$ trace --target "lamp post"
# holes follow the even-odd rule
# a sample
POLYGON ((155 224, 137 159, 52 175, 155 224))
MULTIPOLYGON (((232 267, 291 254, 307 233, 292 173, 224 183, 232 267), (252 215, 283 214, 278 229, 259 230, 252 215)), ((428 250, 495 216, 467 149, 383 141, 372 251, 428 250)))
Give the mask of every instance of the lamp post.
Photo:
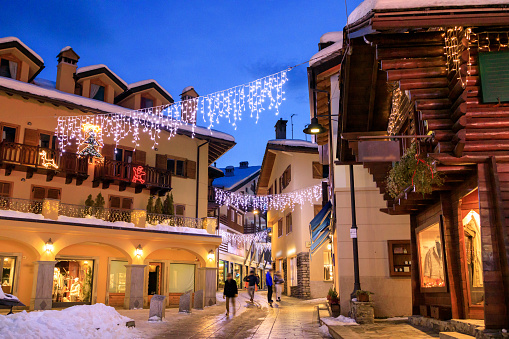
POLYGON ((350 179, 350 183, 351 205, 351 211, 352 225, 350 231, 350 236, 352 239, 353 248, 354 270, 354 289, 351 295, 351 299, 352 298, 356 297, 356 292, 361 289, 360 285, 359 268, 358 250, 357 233, 356 215, 355 200, 355 192, 354 173, 354 169, 352 164, 349 165, 350 179))

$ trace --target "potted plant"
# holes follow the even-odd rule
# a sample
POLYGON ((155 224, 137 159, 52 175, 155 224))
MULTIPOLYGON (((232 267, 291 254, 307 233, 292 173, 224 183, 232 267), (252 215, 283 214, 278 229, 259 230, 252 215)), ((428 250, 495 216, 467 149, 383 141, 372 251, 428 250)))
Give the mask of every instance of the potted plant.
POLYGON ((340 314, 340 302, 338 294, 336 290, 331 287, 329 290, 327 297, 328 302, 332 318, 333 317, 338 317, 340 314))
POLYGON ((356 291, 357 301, 360 302, 369 302, 371 298, 370 295, 375 294, 369 291, 362 290, 358 290, 356 291))

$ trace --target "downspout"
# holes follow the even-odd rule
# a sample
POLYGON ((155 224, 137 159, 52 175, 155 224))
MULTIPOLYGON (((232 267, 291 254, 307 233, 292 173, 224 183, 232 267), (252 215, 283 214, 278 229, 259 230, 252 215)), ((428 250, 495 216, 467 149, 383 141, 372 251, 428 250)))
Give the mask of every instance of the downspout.
POLYGON ((205 145, 209 143, 209 141, 207 141, 197 147, 197 159, 196 172, 197 170, 196 177, 196 211, 195 218, 198 218, 199 190, 200 167, 200 148, 205 145))

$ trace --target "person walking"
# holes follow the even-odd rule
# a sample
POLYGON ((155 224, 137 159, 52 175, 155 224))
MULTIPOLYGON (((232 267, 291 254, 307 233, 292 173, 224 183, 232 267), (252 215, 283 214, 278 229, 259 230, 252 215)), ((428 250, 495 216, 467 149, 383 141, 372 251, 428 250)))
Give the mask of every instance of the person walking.
POLYGON ((272 269, 269 269, 267 272, 266 277, 267 295, 268 302, 270 306, 271 307, 272 307, 273 299, 272 301, 273 286, 273 282, 271 272, 272 274, 272 269))
POLYGON ((226 316, 229 316, 229 309, 230 301, 231 301, 233 309, 233 314, 234 316, 236 312, 235 303, 235 299, 238 295, 238 289, 236 281, 232 279, 232 274, 228 272, 227 279, 225 282, 224 288, 223 299, 226 298, 226 316))
POLYGON ((283 287, 284 280, 281 275, 279 271, 277 271, 274 275, 274 284, 276 296, 276 300, 277 302, 281 302, 281 295, 283 287))
POLYGON ((252 270, 251 269, 249 276, 245 277, 244 279, 248 284, 247 291, 248 289, 248 294, 250 298, 250 302, 253 303, 254 301, 255 286, 258 285, 259 281, 257 277, 254 275, 254 271, 252 270))

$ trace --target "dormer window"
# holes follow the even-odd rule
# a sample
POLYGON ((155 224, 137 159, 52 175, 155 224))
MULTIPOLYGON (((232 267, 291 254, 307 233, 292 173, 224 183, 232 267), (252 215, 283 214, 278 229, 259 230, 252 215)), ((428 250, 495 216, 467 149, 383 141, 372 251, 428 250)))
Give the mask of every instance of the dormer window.
POLYGON ((141 97, 141 103, 140 108, 142 109, 154 107, 154 101, 152 99, 144 97, 141 97))
POLYGON ((0 76, 6 77, 14 79, 17 79, 18 64, 17 62, 5 59, 1 58, 3 59, 0 59, 0 76))
POLYGON ((97 100, 104 101, 105 97, 105 88, 106 87, 95 84, 91 84, 90 87, 90 98, 97 100))

